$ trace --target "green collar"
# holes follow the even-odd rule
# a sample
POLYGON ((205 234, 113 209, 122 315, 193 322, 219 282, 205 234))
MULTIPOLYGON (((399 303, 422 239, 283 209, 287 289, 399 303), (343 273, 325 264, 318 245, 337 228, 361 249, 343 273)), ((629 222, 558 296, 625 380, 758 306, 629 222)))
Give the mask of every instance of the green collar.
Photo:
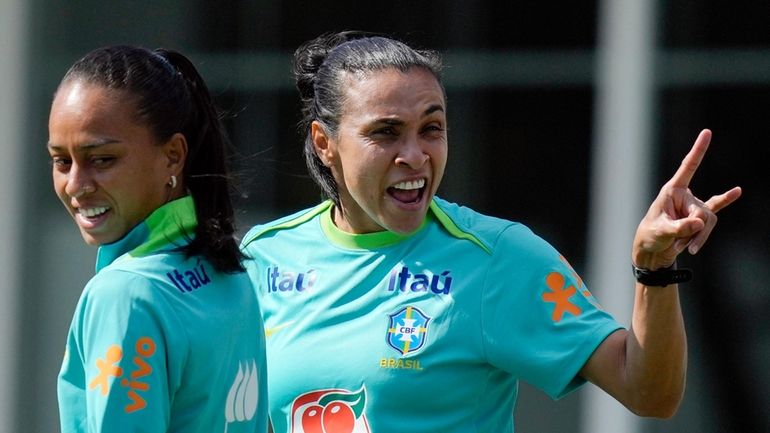
POLYGON ((96 268, 97 272, 118 259, 125 259, 145 256, 171 245, 177 246, 175 242, 193 237, 197 224, 194 202, 190 195, 165 204, 154 211, 143 221, 136 226, 122 238, 112 243, 100 246, 97 255, 96 268))
POLYGON ((450 215, 442 209, 435 198, 431 203, 425 219, 419 228, 413 233, 404 235, 388 231, 362 234, 353 234, 342 231, 332 221, 332 207, 330 200, 328 205, 320 210, 321 214, 320 219, 322 230, 331 241, 343 247, 354 249, 372 249, 390 246, 410 237, 421 231, 430 221, 437 220, 444 229, 452 236, 472 242, 491 255, 491 249, 472 233, 460 227, 450 215))
POLYGON ((384 231, 361 234, 353 234, 340 230, 334 223, 332 219, 332 212, 333 206, 328 206, 320 216, 320 221, 321 227, 326 236, 335 244, 350 249, 375 249, 390 246, 410 237, 424 228, 429 221, 429 217, 426 218, 417 230, 413 233, 404 235, 385 230, 384 231))
POLYGON ((353 234, 342 231, 333 223, 331 213, 334 206, 332 200, 327 200, 295 217, 287 219, 275 225, 265 227, 245 238, 242 244, 246 245, 269 232, 292 228, 300 225, 319 215, 320 225, 324 233, 333 243, 342 247, 353 249, 372 249, 390 246, 410 237, 419 232, 431 221, 437 220, 448 233, 457 238, 467 240, 477 245, 491 255, 491 249, 472 233, 459 225, 441 206, 435 197, 431 203, 425 220, 415 232, 407 235, 403 235, 387 231, 362 234, 353 234))

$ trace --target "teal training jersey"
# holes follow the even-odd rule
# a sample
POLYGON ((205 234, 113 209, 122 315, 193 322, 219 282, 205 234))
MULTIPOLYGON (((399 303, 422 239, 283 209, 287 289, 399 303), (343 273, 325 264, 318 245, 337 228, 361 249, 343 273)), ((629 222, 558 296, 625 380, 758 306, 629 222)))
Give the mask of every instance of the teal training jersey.
POLYGON ((177 248, 187 243, 196 226, 193 199, 186 197, 169 203, 158 209, 119 241, 99 248, 95 275, 86 286, 78 303, 68 336, 64 360, 58 382, 58 391, 62 432, 163 432, 206 433, 267 432, 265 340, 256 297, 245 273, 227 274, 216 272, 208 262, 198 257, 186 258, 177 248))
POLYGON ((427 432, 492 433, 513 432, 513 413, 519 380, 526 381, 558 399, 584 382, 578 372, 599 344, 620 325, 601 309, 576 273, 554 248, 520 224, 490 217, 436 198, 421 229, 406 237, 389 232, 353 235, 342 232, 331 223, 331 202, 252 229, 243 240, 248 271, 258 293, 266 328, 270 415, 276 433, 427 432))

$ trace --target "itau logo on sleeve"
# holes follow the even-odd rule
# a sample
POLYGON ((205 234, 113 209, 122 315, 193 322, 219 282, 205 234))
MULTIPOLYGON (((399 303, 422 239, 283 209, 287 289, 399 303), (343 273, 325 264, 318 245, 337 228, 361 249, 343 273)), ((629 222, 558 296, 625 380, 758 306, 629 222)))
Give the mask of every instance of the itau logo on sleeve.
POLYGON ((312 391, 301 395, 293 401, 291 411, 291 433, 371 433, 365 414, 366 400, 366 389, 363 387, 357 391, 350 391, 342 389, 329 389, 312 391))

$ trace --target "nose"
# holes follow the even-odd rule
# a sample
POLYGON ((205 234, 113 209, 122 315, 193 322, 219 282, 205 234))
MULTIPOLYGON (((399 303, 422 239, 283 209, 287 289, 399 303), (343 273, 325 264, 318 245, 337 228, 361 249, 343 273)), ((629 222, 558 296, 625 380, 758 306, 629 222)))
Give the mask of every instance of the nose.
POLYGON ((67 181, 65 191, 70 197, 78 198, 83 196, 85 194, 90 193, 95 191, 95 187, 89 173, 81 168, 74 162, 73 162, 67 174, 67 181))
POLYGON ((411 138, 404 141, 400 149, 395 161, 397 165, 406 165, 413 169, 421 168, 429 159, 429 155, 425 153, 423 147, 418 138, 411 138))

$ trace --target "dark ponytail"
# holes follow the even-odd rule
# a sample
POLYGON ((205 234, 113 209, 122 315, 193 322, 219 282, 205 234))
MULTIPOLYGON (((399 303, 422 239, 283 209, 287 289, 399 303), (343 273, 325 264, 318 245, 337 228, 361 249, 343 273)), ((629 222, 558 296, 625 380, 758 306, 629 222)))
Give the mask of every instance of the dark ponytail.
POLYGON ((188 149, 183 176, 185 185, 193 197, 198 223, 193 240, 181 249, 188 257, 198 255, 205 257, 219 272, 239 272, 244 270, 241 261, 243 257, 235 238, 234 212, 230 196, 229 177, 226 166, 226 151, 230 145, 219 115, 204 81, 191 62, 180 53, 162 49, 152 51, 144 48, 128 46, 112 46, 94 50, 72 66, 63 79, 61 85, 74 79, 128 92, 135 99, 137 120, 151 129, 159 142, 164 142, 177 132, 182 133, 187 141, 188 149))
POLYGON ((177 52, 159 49, 155 52, 166 58, 180 73, 186 82, 194 108, 181 131, 188 141, 188 151, 184 174, 185 184, 193 197, 198 221, 195 239, 186 247, 188 255, 203 255, 220 271, 231 272, 244 271, 241 262, 242 256, 235 239, 234 211, 230 197, 229 178, 226 165, 226 151, 230 145, 219 113, 211 97, 205 82, 191 62, 184 56, 177 52))
POLYGON ((423 68, 432 73, 442 87, 441 74, 442 65, 440 57, 437 52, 416 50, 397 40, 367 32, 347 31, 338 33, 322 35, 301 45, 294 53, 293 72, 296 84, 301 100, 303 117, 299 125, 301 132, 305 134, 304 154, 309 173, 322 190, 336 205, 340 205, 338 187, 330 169, 324 165, 316 153, 310 132, 310 127, 313 121, 318 121, 323 127, 326 133, 334 137, 337 135, 345 92, 343 85, 344 73, 363 73, 392 68, 405 72, 412 68, 423 68))

